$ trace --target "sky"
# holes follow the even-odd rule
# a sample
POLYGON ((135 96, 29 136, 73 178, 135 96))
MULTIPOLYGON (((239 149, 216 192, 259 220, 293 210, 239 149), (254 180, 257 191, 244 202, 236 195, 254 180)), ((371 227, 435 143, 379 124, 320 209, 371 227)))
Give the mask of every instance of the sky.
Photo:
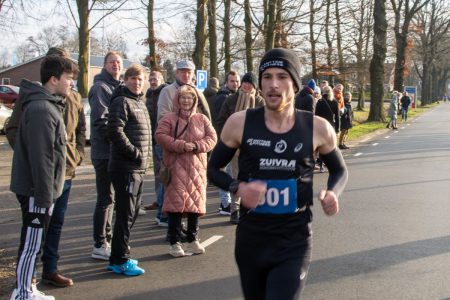
MULTIPOLYGON (((0 31, 3 45, 9 45, 0 51, 8 53, 12 63, 14 50, 19 45, 25 42, 27 37, 37 35, 44 27, 65 25, 72 31, 76 31, 75 24, 65 1, 57 7, 57 0, 35 0, 36 5, 33 7, 32 14, 27 14, 21 11, 17 19, 19 23, 15 25, 13 31, 0 31)), ((122 34, 127 44, 128 51, 127 52, 129 58, 133 61, 139 61, 139 59, 143 59, 148 51, 148 46, 140 45, 140 41, 146 37, 147 31, 144 24, 146 17, 146 10, 143 8, 139 10, 131 10, 137 1, 129 1, 123 7, 125 11, 111 15, 98 24, 94 30, 96 36, 101 37, 105 30, 122 34)), ((178 1, 161 0, 157 2, 155 9, 156 29, 157 33, 163 34, 162 38, 170 38, 170 27, 177 23, 177 15, 170 11, 168 3, 172 6, 178 1)), ((95 12, 91 17, 91 26, 102 14, 102 12, 95 12)), ((72 9, 76 10, 75 1, 69 1, 72 5, 72 9)), ((23 0, 26 2, 31 0, 23 0)))

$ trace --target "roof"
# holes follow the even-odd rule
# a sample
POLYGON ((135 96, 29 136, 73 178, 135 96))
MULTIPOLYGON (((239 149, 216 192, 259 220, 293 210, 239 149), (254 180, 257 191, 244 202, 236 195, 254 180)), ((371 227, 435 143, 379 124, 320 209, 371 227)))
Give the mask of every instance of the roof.
MULTIPOLYGON (((5 69, 1 70, 0 69, 0 74, 7 71, 11 70, 38 60, 42 59, 46 55, 42 55, 33 58, 25 62, 20 63, 5 69)), ((93 67, 103 67, 104 56, 100 56, 92 55, 90 57, 90 66, 93 67)), ((133 63, 133 62, 127 59, 123 59, 123 68, 126 69, 130 67, 133 63)), ((71 53, 71 59, 75 61, 76 62, 78 62, 78 53, 71 53)))

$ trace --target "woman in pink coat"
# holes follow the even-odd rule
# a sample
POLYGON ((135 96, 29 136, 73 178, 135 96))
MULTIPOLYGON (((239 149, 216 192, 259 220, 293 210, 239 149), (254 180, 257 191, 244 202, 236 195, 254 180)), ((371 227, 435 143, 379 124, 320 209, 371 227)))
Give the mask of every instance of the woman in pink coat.
POLYGON ((198 218, 206 213, 206 193, 207 179, 206 175, 207 161, 207 152, 211 151, 216 144, 217 138, 215 131, 210 121, 205 115, 197 113, 198 96, 195 88, 189 85, 185 85, 180 87, 174 101, 174 112, 168 113, 159 121, 156 133, 156 141, 162 147, 164 164, 171 170, 171 180, 165 188, 163 210, 168 216, 168 233, 171 246, 168 253, 175 257, 185 256, 180 240, 183 214, 187 216, 187 240, 188 244, 187 251, 197 254, 203 254, 205 250, 198 241, 198 218))

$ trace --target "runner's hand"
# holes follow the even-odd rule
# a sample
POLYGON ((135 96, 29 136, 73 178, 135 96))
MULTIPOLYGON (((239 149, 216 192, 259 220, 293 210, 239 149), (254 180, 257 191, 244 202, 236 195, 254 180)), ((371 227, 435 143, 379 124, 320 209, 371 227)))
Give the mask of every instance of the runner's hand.
POLYGON ((251 209, 256 207, 259 203, 264 197, 267 190, 267 185, 265 182, 257 180, 258 181, 253 181, 249 183, 243 182, 240 183, 239 188, 237 192, 237 196, 241 198, 241 201, 244 206, 251 209))
POLYGON ((339 211, 339 204, 338 199, 334 192, 330 190, 321 190, 319 194, 319 199, 321 203, 323 210, 326 215, 331 216, 337 214, 339 211))

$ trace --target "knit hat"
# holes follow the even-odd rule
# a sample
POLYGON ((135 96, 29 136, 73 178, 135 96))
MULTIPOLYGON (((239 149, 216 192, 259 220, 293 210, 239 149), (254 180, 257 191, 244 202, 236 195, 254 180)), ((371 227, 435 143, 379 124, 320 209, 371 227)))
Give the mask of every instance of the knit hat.
POLYGON ((308 82, 307 86, 312 90, 314 91, 316 87, 316 84, 314 79, 312 79, 308 82))
POLYGON ((261 89, 261 82, 262 74, 266 69, 271 68, 281 68, 285 70, 290 74, 293 81, 298 91, 302 85, 301 82, 300 73, 301 69, 300 62, 297 56, 294 51, 282 48, 275 48, 265 53, 265 54, 261 60, 259 67, 259 85, 261 89))
POLYGON ((317 85, 314 90, 314 93, 321 94, 321 91, 319 87, 317 85))
POLYGON ((258 82, 256 76, 253 72, 246 72, 248 73, 244 74, 241 80, 242 84, 244 82, 251 83, 255 89, 257 88, 257 84, 258 82))

